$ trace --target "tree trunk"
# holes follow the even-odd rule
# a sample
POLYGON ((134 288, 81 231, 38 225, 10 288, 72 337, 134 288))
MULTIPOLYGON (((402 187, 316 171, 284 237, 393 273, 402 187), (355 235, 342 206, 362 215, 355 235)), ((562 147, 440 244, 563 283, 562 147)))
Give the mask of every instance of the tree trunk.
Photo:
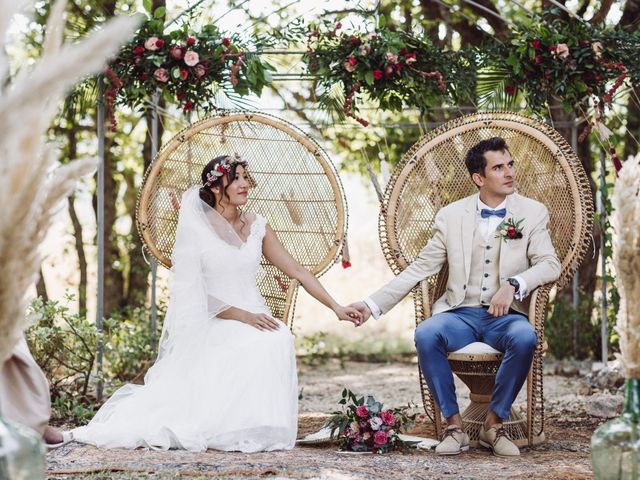
POLYGON ((40 267, 38 280, 36 284, 36 292, 38 297, 41 297, 44 302, 47 302, 49 299, 47 290, 46 285, 43 274, 42 267, 40 267))
POLYGON ((86 315, 87 289, 87 262, 84 249, 83 236, 83 229, 74 207, 75 196, 72 195, 67 198, 68 204, 68 212, 72 222, 75 244, 76 251, 78 258, 80 277, 78 287, 78 311, 80 316, 86 315))

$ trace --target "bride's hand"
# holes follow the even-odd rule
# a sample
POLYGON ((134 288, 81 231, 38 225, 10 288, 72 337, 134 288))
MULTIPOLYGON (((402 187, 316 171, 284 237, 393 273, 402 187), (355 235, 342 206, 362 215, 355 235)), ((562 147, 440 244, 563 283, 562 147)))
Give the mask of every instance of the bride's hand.
POLYGON ((256 328, 262 331, 274 331, 280 328, 279 324, 272 318, 269 315, 260 313, 249 313, 243 321, 243 322, 256 328))
POLYGON ((334 309, 334 311, 340 320, 350 321, 357 326, 362 322, 362 314, 356 309, 352 307, 347 307, 339 306, 334 309))

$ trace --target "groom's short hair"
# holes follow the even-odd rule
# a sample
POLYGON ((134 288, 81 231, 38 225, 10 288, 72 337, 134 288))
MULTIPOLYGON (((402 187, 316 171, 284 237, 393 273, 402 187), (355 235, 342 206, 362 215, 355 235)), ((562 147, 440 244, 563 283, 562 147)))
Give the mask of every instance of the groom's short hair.
POLYGON ((478 173, 484 177, 485 175, 486 159, 484 155, 487 151, 510 151, 504 139, 500 137, 493 137, 486 140, 481 141, 472 147, 467 153, 465 159, 465 163, 470 175, 478 173))

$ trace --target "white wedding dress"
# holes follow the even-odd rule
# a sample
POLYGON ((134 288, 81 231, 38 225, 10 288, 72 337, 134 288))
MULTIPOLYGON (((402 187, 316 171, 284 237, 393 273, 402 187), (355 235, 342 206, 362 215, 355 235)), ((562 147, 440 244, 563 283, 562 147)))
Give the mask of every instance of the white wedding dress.
POLYGON ((251 224, 249 237, 243 242, 223 217, 201 201, 195 186, 183 195, 173 257, 171 297, 161 339, 158 359, 145 377, 145 385, 124 385, 100 409, 88 425, 72 430, 77 441, 107 448, 125 448, 148 447, 156 449, 176 448, 202 452, 209 448, 230 451, 254 452, 294 448, 297 431, 297 382, 293 336, 281 321, 278 331, 265 332, 238 321, 219 318, 215 315, 231 305, 255 313, 271 314, 256 286, 260 263, 266 220, 259 215, 246 215, 251 224))

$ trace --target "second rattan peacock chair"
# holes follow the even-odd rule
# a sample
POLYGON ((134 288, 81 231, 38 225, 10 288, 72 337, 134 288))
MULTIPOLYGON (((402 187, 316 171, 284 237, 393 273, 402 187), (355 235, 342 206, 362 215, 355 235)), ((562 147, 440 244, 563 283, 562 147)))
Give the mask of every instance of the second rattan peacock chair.
MULTIPOLYGON (((379 222, 379 233, 384 254, 394 273, 398 274, 414 259, 430 238, 436 214, 443 206, 477 192, 465 167, 464 158, 469 148, 482 140, 495 136, 504 137, 517 166, 516 190, 521 194, 544 203, 550 212, 549 230, 561 264, 561 274, 556 284, 565 285, 569 281, 587 252, 592 225, 593 207, 590 186, 581 162, 561 135, 551 127, 539 121, 513 113, 484 113, 464 116, 449 122, 423 136, 404 156, 390 178, 382 204, 379 222)), ((542 358, 544 351, 544 319, 552 284, 547 284, 532 292, 529 316, 538 336, 538 344, 526 386, 528 402, 526 418, 522 418, 513 410, 505 426, 517 446, 533 445, 544 441, 544 424, 542 358)), ((496 373, 503 355, 484 344, 473 344, 471 348, 448 354, 452 369, 470 389, 471 404, 462 415, 472 446, 477 446, 480 426, 488 409, 496 373)), ((413 291, 417 324, 430 317, 432 303, 445 292, 448 273, 446 265, 439 273, 421 282, 413 291)), ((424 405, 428 417, 435 425, 436 435, 440 436, 442 425, 441 413, 420 373, 424 405)))
MULTIPOLYGON (((347 224, 346 204, 342 187, 335 168, 319 145, 297 128, 283 121, 264 114, 241 112, 206 118, 179 133, 163 147, 147 171, 138 199, 137 212, 138 229, 147 248, 162 265, 171 268, 171 254, 174 243, 181 195, 187 188, 201 183, 201 171, 210 160, 220 155, 238 152, 248 161, 252 187, 245 209, 260 214, 265 217, 284 246, 297 261, 317 276, 329 269, 341 252, 344 244, 347 224)), ((274 316, 289 324, 291 329, 298 282, 288 277, 262 257, 263 273, 258 280, 260 290, 274 316)))

